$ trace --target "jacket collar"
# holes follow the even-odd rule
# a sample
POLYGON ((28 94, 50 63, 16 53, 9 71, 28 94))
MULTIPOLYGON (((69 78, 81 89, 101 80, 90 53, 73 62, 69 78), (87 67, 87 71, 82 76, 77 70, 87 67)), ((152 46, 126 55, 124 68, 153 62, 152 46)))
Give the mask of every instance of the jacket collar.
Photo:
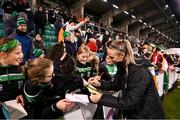
MULTIPOLYGON (((130 64, 128 66, 128 75, 133 73, 137 71, 141 68, 142 68, 142 65, 130 64)), ((125 73, 126 73, 124 64, 122 62, 118 62, 120 63, 117 63, 118 70, 120 73, 125 75, 125 73)))

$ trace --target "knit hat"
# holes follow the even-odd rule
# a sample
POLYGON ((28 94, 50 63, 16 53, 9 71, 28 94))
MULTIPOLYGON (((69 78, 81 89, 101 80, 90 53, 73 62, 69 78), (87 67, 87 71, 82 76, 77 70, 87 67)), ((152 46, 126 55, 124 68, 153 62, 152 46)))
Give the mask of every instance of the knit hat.
POLYGON ((38 57, 42 55, 43 53, 44 55, 44 51, 41 49, 37 48, 33 50, 33 55, 36 57, 38 57))
POLYGON ((18 15, 18 17, 24 18, 27 22, 28 20, 28 18, 26 13, 24 12, 19 12, 18 15))
POLYGON ((65 38, 70 36, 71 34, 69 32, 65 31, 63 34, 63 35, 65 38))
POLYGON ((26 22, 24 18, 21 17, 17 19, 17 26, 18 26, 22 24, 26 24, 26 22))

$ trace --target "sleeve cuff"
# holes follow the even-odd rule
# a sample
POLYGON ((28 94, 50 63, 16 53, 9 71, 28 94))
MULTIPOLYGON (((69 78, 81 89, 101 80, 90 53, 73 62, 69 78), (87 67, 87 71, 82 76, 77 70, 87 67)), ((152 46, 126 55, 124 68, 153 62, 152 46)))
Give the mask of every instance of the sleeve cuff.
POLYGON ((104 105, 110 107, 114 107, 115 108, 119 107, 118 98, 111 95, 105 94, 103 94, 99 102, 99 104, 104 105), (112 101, 113 101, 113 102, 112 103, 112 101))
POLYGON ((52 104, 51 107, 52 111, 56 112, 60 111, 59 110, 56 105, 57 104, 52 104))

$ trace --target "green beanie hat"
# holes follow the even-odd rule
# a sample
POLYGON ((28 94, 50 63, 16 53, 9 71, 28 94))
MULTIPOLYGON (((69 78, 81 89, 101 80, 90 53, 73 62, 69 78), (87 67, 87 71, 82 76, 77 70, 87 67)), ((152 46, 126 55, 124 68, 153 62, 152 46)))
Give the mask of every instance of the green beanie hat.
POLYGON ((44 51, 41 49, 37 48, 33 50, 33 54, 35 57, 39 57, 40 55, 44 54, 44 51))
POLYGON ((69 32, 65 31, 63 34, 63 35, 65 38, 70 36, 71 34, 69 32))
POLYGON ((17 26, 18 26, 22 24, 26 24, 26 20, 23 18, 21 17, 17 19, 17 26))

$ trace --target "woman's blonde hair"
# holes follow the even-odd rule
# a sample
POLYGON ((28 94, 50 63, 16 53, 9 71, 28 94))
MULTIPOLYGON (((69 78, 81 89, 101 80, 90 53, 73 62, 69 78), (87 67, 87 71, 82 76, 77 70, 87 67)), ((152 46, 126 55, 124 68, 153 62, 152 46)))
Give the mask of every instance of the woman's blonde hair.
POLYGON ((99 72, 99 66, 100 62, 99 58, 96 53, 92 52, 90 52, 90 54, 92 58, 90 61, 91 63, 92 70, 97 73, 99 72))
POLYGON ((77 55, 79 55, 83 53, 90 53, 90 49, 85 45, 83 43, 78 49, 77 51, 77 55))
POLYGON ((132 48, 130 42, 126 39, 121 39, 117 40, 114 40, 114 41, 110 43, 109 48, 112 48, 116 49, 117 53, 120 54, 123 52, 125 53, 124 61, 123 61, 125 64, 126 73, 128 74, 128 65, 131 64, 136 64, 134 58, 134 56, 132 48))
POLYGON ((53 62, 51 60, 44 58, 37 58, 28 62, 23 66, 22 67, 22 71, 27 78, 28 76, 28 78, 33 84, 33 81, 35 81, 34 83, 38 84, 37 83, 37 82, 39 83, 40 81, 45 79, 47 73, 47 69, 53 65, 53 62))

